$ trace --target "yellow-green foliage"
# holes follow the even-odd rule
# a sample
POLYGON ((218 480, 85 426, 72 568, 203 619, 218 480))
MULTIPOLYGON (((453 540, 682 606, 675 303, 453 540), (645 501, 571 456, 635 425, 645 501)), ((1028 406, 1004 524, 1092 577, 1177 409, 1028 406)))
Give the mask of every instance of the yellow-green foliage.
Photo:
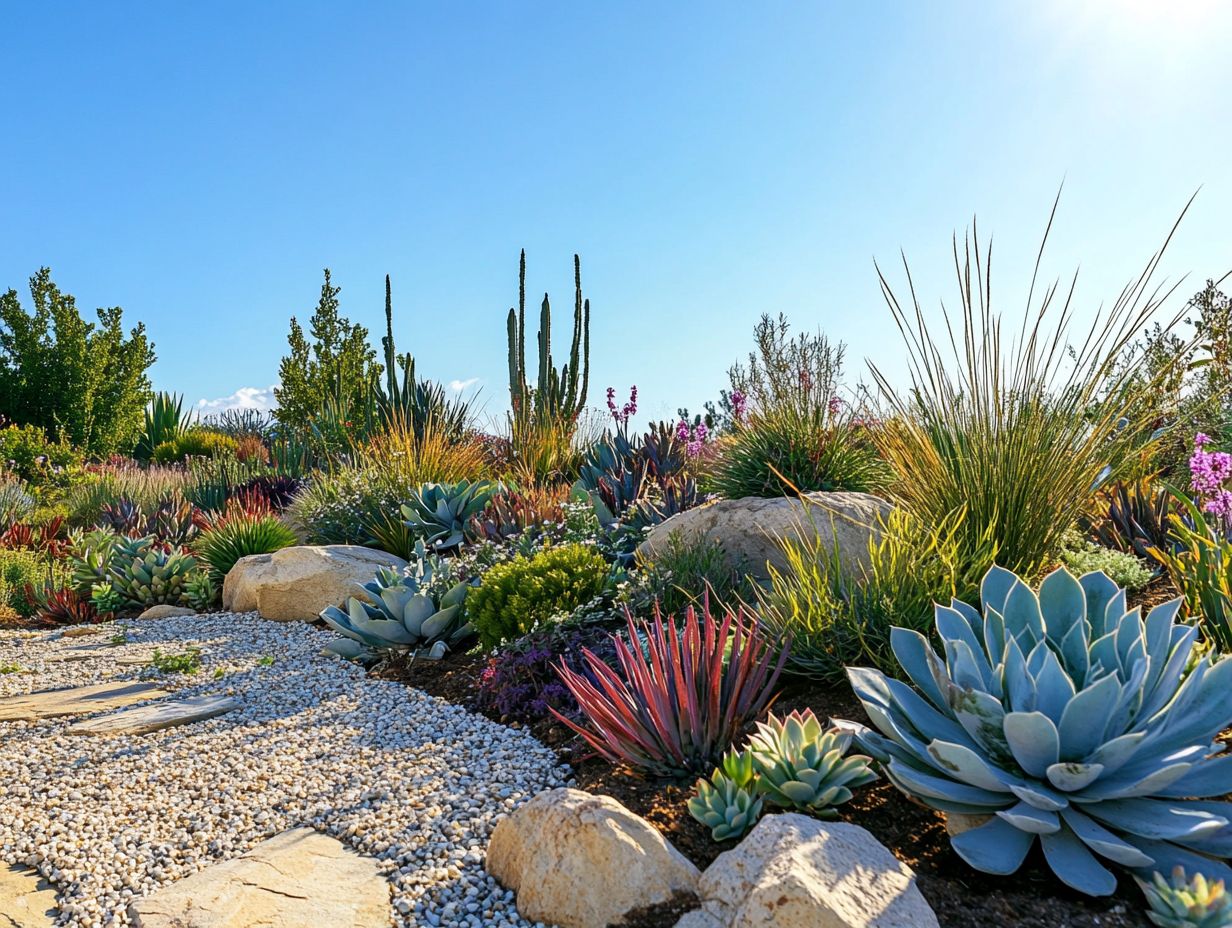
POLYGON ((520 556, 492 568, 485 574, 479 587, 469 594, 466 605, 467 618, 477 631, 484 647, 493 647, 523 635, 539 625, 558 620, 597 595, 605 586, 609 573, 606 562, 594 549, 584 545, 575 544, 546 549, 532 557, 520 556))
POLYGON ((237 444, 234 438, 221 433, 194 427, 175 438, 161 443, 155 447, 153 455, 155 461, 162 464, 180 463, 187 458, 201 457, 210 458, 235 455, 237 448, 237 444))
POLYGON ((32 616, 36 608, 28 602, 25 593, 26 583, 38 588, 49 582, 55 586, 65 585, 68 580, 68 572, 61 562, 47 560, 45 556, 29 550, 16 550, 0 549, 0 609, 6 606, 22 617, 32 616))

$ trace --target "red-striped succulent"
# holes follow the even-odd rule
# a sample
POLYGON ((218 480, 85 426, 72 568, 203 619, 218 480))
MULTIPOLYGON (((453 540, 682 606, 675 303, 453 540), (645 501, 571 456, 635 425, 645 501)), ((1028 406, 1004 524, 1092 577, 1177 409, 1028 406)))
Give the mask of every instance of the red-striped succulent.
POLYGON ((648 774, 671 776, 709 774, 745 726, 762 716, 774 699, 776 683, 787 659, 788 643, 767 638, 754 621, 741 612, 726 611, 720 620, 711 615, 708 597, 699 613, 689 606, 681 629, 661 615, 656 605, 653 621, 638 623, 627 613, 628 638, 615 636, 616 668, 585 648, 585 673, 561 665, 556 669, 581 708, 580 722, 553 711, 558 719, 581 736, 602 757, 648 774))

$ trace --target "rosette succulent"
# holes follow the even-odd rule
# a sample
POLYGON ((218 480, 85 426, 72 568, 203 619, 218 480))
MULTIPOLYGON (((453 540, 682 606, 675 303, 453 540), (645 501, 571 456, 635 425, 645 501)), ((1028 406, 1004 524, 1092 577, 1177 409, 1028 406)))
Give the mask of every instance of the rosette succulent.
POLYGON ((936 810, 985 818, 984 822, 951 838, 955 851, 977 870, 1001 875, 1015 872, 1038 839, 1049 866, 1063 882, 1089 895, 1111 894, 1117 881, 1107 864, 1124 866, 1144 876, 1179 865, 1221 880, 1232 874, 1220 859, 1232 855, 1232 803, 1209 799, 1232 792, 1232 761, 1216 738, 1232 721, 1232 661, 1196 651, 1199 629, 1177 621, 1180 600, 1154 607, 1146 617, 1126 607, 1125 592, 1100 572, 1076 579, 1062 568, 1047 576, 1037 594, 1013 573, 994 566, 981 582, 982 612, 960 601, 935 608, 936 629, 944 651, 939 656, 921 633, 895 628, 891 637, 892 650, 912 686, 867 668, 849 668, 849 678, 878 732, 854 725, 858 743, 879 761, 887 778, 907 795, 936 810))
POLYGON ((116 545, 111 556, 109 570, 113 587, 130 603, 139 607, 157 604, 178 604, 182 601, 187 580, 197 570, 197 562, 192 556, 178 550, 166 550, 152 537, 133 539, 125 539, 116 545))
POLYGON ((462 480, 456 483, 426 483, 413 492, 410 501, 401 508, 404 523, 414 536, 423 540, 435 550, 455 549, 463 543, 468 522, 483 511, 494 495, 504 489, 500 483, 484 480, 472 481, 462 480))
POLYGON ((1139 884, 1148 901, 1149 909, 1147 914, 1152 923, 1163 928, 1229 928, 1232 924, 1232 896, 1227 893, 1222 880, 1209 881, 1200 873, 1189 879, 1182 867, 1176 867, 1169 882, 1158 872, 1151 881, 1139 880, 1139 884))
POLYGON ((687 807, 692 817, 710 829, 714 841, 722 841, 740 837, 755 825, 763 810, 764 798, 748 785, 741 785, 735 780, 729 777, 720 769, 716 769, 710 780, 702 779, 697 782, 697 794, 688 800, 687 807))
POLYGON ((756 788, 776 805, 803 810, 827 818, 834 816, 834 807, 851 800, 853 788, 872 782, 877 778, 870 766, 871 759, 863 755, 846 756, 853 739, 852 732, 835 728, 825 729, 810 709, 802 714, 795 710, 781 720, 771 713, 767 721, 757 723, 757 730, 750 740, 750 754, 756 773, 756 788))
POLYGON ((381 567, 374 580, 358 585, 366 596, 349 598, 345 611, 332 605, 321 613, 322 620, 345 637, 328 644, 325 650, 348 659, 370 661, 393 652, 423 652, 428 658, 439 659, 452 647, 472 636, 474 630, 463 618, 463 603, 470 587, 467 581, 450 584, 439 576, 443 569, 437 559, 423 556, 422 543, 419 547, 420 556, 406 573, 381 567), (441 594, 436 591, 447 586, 441 594))

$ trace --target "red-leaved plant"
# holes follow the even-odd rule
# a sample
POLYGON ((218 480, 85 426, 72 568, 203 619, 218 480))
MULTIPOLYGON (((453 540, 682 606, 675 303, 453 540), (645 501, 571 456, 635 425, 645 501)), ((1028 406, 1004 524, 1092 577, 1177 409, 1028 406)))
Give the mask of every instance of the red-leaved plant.
POLYGON ((618 668, 613 668, 588 649, 582 650, 587 672, 579 673, 562 664, 556 670, 581 708, 582 723, 553 710, 555 717, 582 737, 603 758, 649 774, 669 776, 709 774, 744 727, 762 716, 774 699, 776 684, 788 656, 788 642, 772 641, 742 612, 726 611, 721 621, 712 617, 707 596, 700 614, 689 606, 680 631, 671 619, 664 619, 656 605, 652 622, 636 623, 627 612, 628 640, 613 635, 618 668))

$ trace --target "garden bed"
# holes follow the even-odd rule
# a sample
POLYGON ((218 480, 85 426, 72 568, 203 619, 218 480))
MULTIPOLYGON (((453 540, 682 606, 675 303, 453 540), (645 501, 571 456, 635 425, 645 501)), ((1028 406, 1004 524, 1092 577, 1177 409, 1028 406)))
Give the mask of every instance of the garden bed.
MULTIPOLYGON (((1115 896, 1095 899, 1069 890, 1057 881, 1036 849, 1017 873, 1004 879, 976 872, 951 849, 942 815, 913 803, 884 780, 857 791, 854 800, 839 808, 839 818, 865 828, 917 873, 919 888, 935 912, 942 928, 984 928, 998 924, 1032 928, 1147 928, 1151 925, 1141 908, 1141 894, 1128 876, 1121 876, 1115 896)), ((693 782, 638 778, 598 757, 565 726, 550 718, 525 726, 574 770, 578 788, 612 797, 656 826, 683 854, 703 869, 735 842, 715 843, 706 829, 689 815, 686 806, 693 782)), ((386 669, 382 674, 478 712, 484 711, 476 705, 474 683, 486 661, 478 655, 455 655, 438 662, 423 661, 386 669)), ((820 718, 838 717, 867 723, 866 715, 846 684, 834 686, 792 684, 783 691, 775 705, 775 712, 812 708, 820 718)), ((627 923, 633 928, 670 928, 680 908, 669 906, 627 923)))

